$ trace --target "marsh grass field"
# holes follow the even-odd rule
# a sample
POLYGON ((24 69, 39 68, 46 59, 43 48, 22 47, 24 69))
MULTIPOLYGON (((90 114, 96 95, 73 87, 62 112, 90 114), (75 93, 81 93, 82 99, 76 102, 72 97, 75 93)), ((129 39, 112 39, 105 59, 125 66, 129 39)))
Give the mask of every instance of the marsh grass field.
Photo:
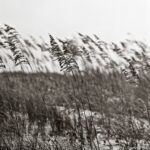
POLYGON ((87 72, 84 76, 84 82, 76 82, 72 76, 62 75, 55 73, 42 73, 28 74, 20 72, 21 73, 1 73, 0 78, 1 82, 0 91, 0 115, 1 121, 0 136, 1 134, 0 141, 1 149, 17 149, 63 149, 107 149, 114 149, 117 147, 124 149, 129 149, 131 148, 138 149, 138 147, 149 147, 148 142, 149 144, 149 103, 148 94, 149 84, 145 82, 145 88, 130 86, 122 76, 122 75, 116 72, 108 74, 104 74, 98 71, 92 71, 92 74, 87 72))
MULTIPOLYGON (((0 60, 2 70, 0 74, 0 149, 3 150, 132 150, 148 150, 150 146, 150 93, 149 61, 148 54, 150 48, 143 43, 136 41, 130 41, 126 43, 121 43, 123 49, 119 49, 115 43, 111 44, 116 49, 105 49, 103 41, 97 43, 87 36, 81 35, 83 43, 82 47, 71 41, 66 40, 66 42, 59 40, 63 45, 61 50, 57 41, 50 34, 50 47, 47 43, 40 44, 34 41, 34 45, 26 41, 26 45, 22 43, 22 39, 16 34, 16 30, 7 25, 5 29, 1 28, 1 53, 8 53, 4 50, 11 50, 13 57, 4 55, 0 60), (45 63, 40 61, 36 64, 28 58, 32 57, 32 60, 38 60, 35 55, 31 55, 34 50, 30 51, 33 46, 40 48, 42 52, 48 51, 54 59, 60 66, 61 74, 57 72, 50 72, 49 70, 43 71, 40 69, 32 72, 33 67, 38 68, 38 64, 45 63), (21 65, 21 71, 10 71, 7 65, 8 59, 14 60, 16 66, 21 65), (116 63, 110 56, 114 53, 121 57, 122 63, 116 63), (135 43, 142 52, 135 49, 128 49, 128 43, 135 43), (92 67, 86 64, 92 63, 94 57, 99 67, 92 67), (85 67, 81 69, 77 61, 80 56, 85 67), (24 64, 31 68, 30 72, 24 71, 24 64), (95 54, 94 44, 99 50, 99 56, 95 54), (119 65, 121 65, 125 62, 123 70, 119 69, 119 65), (102 58, 106 65, 100 61, 102 58), (130 52, 132 57, 128 58, 130 52), (101 57, 99 61, 97 60, 100 55, 101 57), (140 67, 136 67, 137 63, 140 67)), ((95 39, 99 39, 96 35, 95 39)))

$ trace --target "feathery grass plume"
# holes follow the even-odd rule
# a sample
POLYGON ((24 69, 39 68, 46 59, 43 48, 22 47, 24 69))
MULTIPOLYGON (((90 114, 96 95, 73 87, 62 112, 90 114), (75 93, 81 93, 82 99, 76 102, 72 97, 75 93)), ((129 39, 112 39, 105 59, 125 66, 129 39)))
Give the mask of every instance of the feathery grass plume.
POLYGON ((97 44, 90 36, 86 35, 86 37, 88 40, 89 41, 96 45, 97 44))
POLYGON ((112 42, 111 44, 112 48, 111 49, 119 55, 120 55, 122 50, 118 47, 118 45, 112 42))
POLYGON ((122 69, 122 71, 124 74, 127 82, 129 82, 129 83, 134 85, 137 86, 138 86, 138 85, 140 81, 137 70, 135 69, 132 61, 130 60, 128 60, 129 65, 128 68, 124 69, 122 69))
POLYGON ((103 51, 103 47, 102 49, 101 46, 107 46, 108 44, 100 39, 97 35, 93 34, 94 38, 95 36, 96 42, 98 45, 99 49, 103 51))
POLYGON ((6 68, 5 64, 3 62, 2 58, 0 56, 0 70, 6 68))
POLYGON ((78 71, 79 68, 77 63, 73 57, 74 56, 70 53, 63 53, 65 52, 61 50, 58 44, 55 39, 54 39, 52 35, 49 35, 50 38, 51 50, 52 55, 57 59, 55 60, 58 60, 61 70, 61 71, 65 71, 70 72, 74 70, 75 69, 77 69, 78 71))
POLYGON ((81 37, 81 41, 82 40, 84 44, 88 44, 89 40, 89 39, 85 37, 86 36, 80 33, 77 34, 81 37))
POLYGON ((49 45, 45 40, 43 36, 39 36, 41 45, 46 49, 44 50, 49 50, 50 46, 49 45))
POLYGON ((144 53, 145 51, 146 53, 146 50, 148 47, 146 44, 141 41, 139 41, 135 40, 134 43, 138 45, 144 53))
MULTIPOLYGON (((1 37, 2 33, 0 31, 0 48, 5 48, 3 41, 3 39, 1 37)), ((1 29, 0 28, 0 30, 1 30, 1 29)))
POLYGON ((13 53, 14 57, 14 59, 16 66, 24 64, 28 64, 29 66, 29 63, 27 59, 27 57, 26 59, 22 52, 23 46, 20 39, 19 33, 13 28, 7 25, 5 25, 5 31, 7 34, 10 48, 13 53))
POLYGON ((81 38, 82 42, 88 46, 88 49, 92 50, 91 51, 91 53, 95 54, 95 50, 93 46, 91 45, 92 41, 92 40, 88 35, 84 35, 80 33, 78 33, 81 38))
POLYGON ((149 55, 147 55, 146 51, 146 49, 148 53, 149 49, 144 43, 137 41, 134 42, 141 48, 142 52, 140 55, 138 52, 135 52, 135 55, 141 60, 142 64, 142 70, 145 72, 149 72, 150 70, 150 66, 149 55))
MULTIPOLYGON (((84 45, 79 47, 83 53, 83 54, 88 62, 92 64, 92 60, 91 59, 90 54, 84 45)), ((83 58, 83 57, 82 56, 82 58, 83 58)))
POLYGON ((74 56, 72 56, 75 60, 77 57, 81 57, 83 53, 83 51, 81 51, 80 47, 78 45, 77 41, 74 39, 67 39, 63 40, 59 39, 58 40, 62 45, 62 49, 64 50, 64 54, 69 53, 70 53, 74 56))
POLYGON ((96 40, 98 40, 97 43, 95 40, 94 42, 94 38, 93 40, 90 36, 86 35, 87 39, 88 37, 89 42, 91 42, 96 46, 102 51, 104 50, 99 46, 104 43, 101 41, 100 43, 100 39, 98 39, 98 36, 94 35, 96 36, 96 40))
MULTIPOLYGON (((115 44, 113 41, 110 45, 110 49, 118 55, 118 58, 119 56, 122 60, 126 61, 126 59, 124 55, 125 55, 124 52, 125 52, 127 47, 125 48, 126 47, 122 47, 123 42, 120 42, 120 46, 119 44, 115 44)), ((120 68, 120 67, 119 66, 119 68, 120 68)))
POLYGON ((50 51, 52 55, 57 59, 55 60, 58 60, 61 70, 63 68, 62 61, 64 64, 64 58, 63 53, 60 48, 58 44, 56 42, 52 35, 49 35, 50 39, 50 43, 51 47, 50 51))
POLYGON ((94 36, 96 40, 95 44, 96 42, 97 44, 96 45, 99 49, 101 51, 100 55, 103 59, 105 61, 108 63, 109 57, 108 59, 108 55, 105 51, 105 48, 107 51, 108 47, 108 44, 101 40, 100 39, 97 35, 94 34, 94 36))
POLYGON ((91 65, 93 62, 92 63, 91 53, 91 49, 90 51, 91 47, 90 45, 89 47, 88 41, 89 40, 85 38, 83 34, 79 33, 78 34, 80 37, 81 42, 82 42, 80 46, 79 47, 79 48, 81 51, 83 55, 82 56, 83 61, 84 61, 83 57, 85 57, 86 61, 88 61, 91 65))
POLYGON ((120 42, 120 43, 123 48, 127 48, 127 43, 124 42, 120 42))
POLYGON ((3 48, 10 49, 9 44, 9 43, 7 36, 7 32, 6 34, 5 30, 3 26, 0 26, 0 40, 2 44, 3 48))
POLYGON ((25 44, 29 47, 35 48, 35 47, 31 42, 30 40, 26 39, 24 39, 25 44))
MULTIPOLYGON (((0 27, 0 39, 1 47, 8 49, 9 49, 9 44, 7 39, 6 34, 3 27, 1 25, 0 27)), ((5 64, 4 64, 2 59, 0 56, 0 70, 4 70, 2 69, 6 68, 5 64)))
MULTIPOLYGON (((107 44, 101 40, 100 39, 97 35, 94 34, 93 37, 94 35, 94 39, 87 35, 86 36, 88 39, 89 43, 91 43, 95 45, 100 51, 98 52, 100 54, 97 54, 101 57, 100 58, 96 58, 96 55, 95 58, 98 63, 98 64, 102 65, 103 64, 100 59, 104 60, 104 62, 107 62, 107 66, 104 67, 110 66, 110 64, 108 64, 108 58, 109 60, 108 55, 105 50, 106 48, 107 50, 107 44)), ((97 53, 97 52, 92 51, 95 53, 97 53)), ((96 49, 94 48, 93 48, 94 50, 96 49)))
POLYGON ((62 44, 62 48, 64 52, 65 53, 67 53, 71 50, 69 49, 68 48, 68 41, 66 41, 68 40, 64 41, 58 38, 58 41, 62 44))

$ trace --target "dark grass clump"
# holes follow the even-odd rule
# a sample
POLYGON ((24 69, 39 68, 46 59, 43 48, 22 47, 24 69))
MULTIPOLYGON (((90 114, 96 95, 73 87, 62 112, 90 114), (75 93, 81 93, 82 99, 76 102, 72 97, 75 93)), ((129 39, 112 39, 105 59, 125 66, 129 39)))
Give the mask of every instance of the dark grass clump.
MULTIPOLYGON (((54 73, 40 73, 36 74, 16 73, 4 73, 0 74, 1 85, 0 86, 0 138, 0 146, 4 149, 48 149, 52 145, 53 149, 63 149, 65 144, 69 147, 72 143, 76 143, 83 150, 84 145, 88 145, 94 149, 98 142, 104 141, 104 145, 106 142, 111 147, 110 139, 114 139, 119 142, 121 146, 128 147, 132 145, 137 145, 138 141, 148 141, 149 137, 149 84, 143 79, 139 85, 135 87, 127 83, 123 76, 119 72, 115 72, 107 74, 97 71, 91 70, 92 74, 88 72, 82 76, 84 81, 80 80, 76 81, 72 75, 62 75, 54 73), (99 135, 103 136, 102 140, 97 139, 99 135), (86 110, 90 110, 88 115, 86 110), (61 142, 66 139, 68 141, 61 142)), ((81 76, 75 75, 78 79, 81 76)))

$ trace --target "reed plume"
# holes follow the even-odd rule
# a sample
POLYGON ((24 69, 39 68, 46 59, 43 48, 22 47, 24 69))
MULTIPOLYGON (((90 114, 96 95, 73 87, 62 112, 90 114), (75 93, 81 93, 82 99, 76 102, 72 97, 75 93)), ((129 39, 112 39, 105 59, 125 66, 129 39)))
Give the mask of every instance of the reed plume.
POLYGON ((50 51, 52 55, 57 59, 55 60, 58 60, 61 70, 61 71, 65 71, 70 72, 74 70, 75 69, 77 69, 78 71, 79 67, 77 63, 73 57, 73 55, 65 50, 64 51, 60 49, 59 45, 58 44, 55 39, 54 39, 52 35, 49 35, 50 39, 50 43, 51 47, 50 51))
POLYGON ((13 53, 14 59, 16 66, 24 64, 28 64, 29 66, 29 63, 27 59, 24 55, 22 51, 24 48, 22 43, 21 42, 21 38, 19 34, 15 29, 15 28, 8 26, 10 25, 5 25, 5 31, 7 34, 7 36, 10 48, 13 53))

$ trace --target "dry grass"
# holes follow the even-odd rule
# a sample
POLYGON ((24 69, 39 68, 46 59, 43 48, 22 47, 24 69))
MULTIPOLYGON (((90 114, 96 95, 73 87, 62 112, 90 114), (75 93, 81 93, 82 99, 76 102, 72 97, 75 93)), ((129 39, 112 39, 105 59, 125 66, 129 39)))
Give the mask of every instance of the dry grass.
MULTIPOLYGON (((49 72, 45 73, 40 72, 36 73, 14 72, 4 72, 0 74, 0 149, 5 150, 75 150, 103 150, 108 149, 112 150, 117 148, 121 150, 137 149, 138 150, 150 147, 149 139, 150 123, 150 118, 149 85, 150 81, 148 67, 148 59, 144 54, 144 48, 143 43, 137 43, 142 50, 143 48, 142 59, 145 63, 138 62, 133 58, 130 60, 124 58, 128 64, 128 68, 123 69, 124 75, 118 70, 116 65, 114 68, 115 62, 109 62, 108 66, 107 66, 110 72, 98 69, 91 69, 86 66, 86 60, 84 70, 81 71, 76 61, 78 56, 86 58, 90 63, 91 61, 90 53, 86 52, 86 47, 79 47, 83 50, 81 54, 78 47, 67 40, 67 47, 65 41, 58 40, 63 44, 63 48, 60 47, 53 36, 50 35, 50 46, 48 50, 53 58, 59 63, 60 67, 64 74, 50 73, 49 72), (141 64, 141 68, 136 68, 136 64, 141 64)), ((22 52, 26 47, 19 42, 20 39, 16 33, 15 29, 5 26, 7 28, 3 30, 9 35, 4 37, 6 46, 9 46, 13 53, 16 65, 19 64, 25 63, 31 67, 27 60, 22 54, 22 52)), ((95 44, 101 52, 102 57, 108 61, 108 59, 104 53, 106 53, 99 43, 100 41, 96 35, 97 43, 90 38, 90 37, 79 34, 82 39, 83 43, 88 45, 94 55, 94 49, 90 44, 95 44)), ((115 44, 113 43, 116 53, 120 54, 119 50, 115 44)), ((3 61, 4 60, 0 59, 1 67, 4 68, 3 61)), ((123 47, 127 46, 122 43, 123 47)))
POLYGON ((123 76, 117 72, 108 74, 104 74, 99 71, 92 71, 92 73, 86 73, 83 77, 85 82, 76 82, 72 76, 68 75, 63 75, 52 73, 24 74, 26 73, 4 73, 0 74, 1 85, 0 88, 0 102, 1 112, 0 135, 1 133, 0 144, 3 149, 49 149, 50 145, 53 145, 53 149, 62 149, 66 146, 71 147, 72 143, 77 144, 83 150, 84 145, 88 145, 94 149, 98 149, 96 137, 103 136, 98 141, 104 146, 105 142, 111 149, 111 140, 117 141, 116 145, 119 144, 128 149, 130 147, 136 146, 138 141, 144 141, 149 144, 149 100, 147 96, 149 94, 148 89, 148 84, 143 81, 144 85, 139 85, 137 88, 130 85, 125 81, 123 76), (63 142, 63 137, 66 142, 63 142), (74 85, 72 89, 72 84, 74 85), (92 110, 88 112, 87 110, 92 110))

